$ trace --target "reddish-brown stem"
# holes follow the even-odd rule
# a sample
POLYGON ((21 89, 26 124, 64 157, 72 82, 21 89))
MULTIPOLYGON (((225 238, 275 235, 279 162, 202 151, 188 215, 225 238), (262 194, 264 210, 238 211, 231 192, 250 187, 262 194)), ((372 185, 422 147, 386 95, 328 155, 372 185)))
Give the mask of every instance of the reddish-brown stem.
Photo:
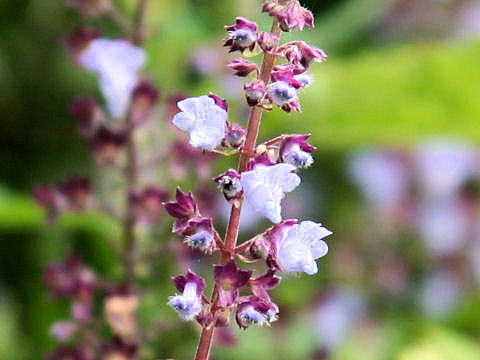
MULTIPOLYGON (((124 263, 126 275, 126 281, 129 287, 133 287, 135 283, 136 244, 135 225, 135 215, 133 205, 130 200, 130 195, 137 185, 138 171, 138 166, 137 151, 134 136, 134 122, 131 109, 129 109, 126 119, 126 125, 129 130, 126 147, 127 164, 125 172, 126 182, 126 211, 124 225, 125 246, 124 263)), ((143 38, 143 24, 147 0, 139 0, 132 33, 132 42, 136 45, 141 45, 143 38)))
MULTIPOLYGON (((247 130, 246 140, 240 156, 238 168, 239 172, 247 170, 249 161, 255 152, 255 148, 258 136, 263 110, 260 106, 251 107, 247 130)), ((235 254, 235 249, 238 236, 243 199, 240 199, 238 206, 232 205, 229 221, 226 232, 224 244, 224 248, 220 261, 222 265, 227 263, 235 254)), ((211 326, 203 328, 194 360, 208 360, 210 355, 215 327, 213 323, 211 326)), ((269 83, 271 71, 275 63, 276 55, 267 53, 264 57, 259 77, 265 84, 269 83)), ((215 312, 218 307, 217 300, 219 294, 215 285, 211 300, 212 308, 212 312, 215 312)), ((276 19, 273 23, 271 32, 279 36, 280 34, 280 28, 276 19)))

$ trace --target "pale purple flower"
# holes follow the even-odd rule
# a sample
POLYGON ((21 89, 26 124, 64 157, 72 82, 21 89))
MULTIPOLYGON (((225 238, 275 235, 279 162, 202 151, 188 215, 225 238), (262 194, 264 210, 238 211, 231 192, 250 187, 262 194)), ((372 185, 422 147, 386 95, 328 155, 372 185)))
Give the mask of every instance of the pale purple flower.
POLYGON ((190 145, 208 150, 213 150, 216 146, 220 144, 225 135, 226 131, 228 114, 227 111, 216 105, 214 99, 206 95, 188 98, 177 103, 178 106, 182 111, 176 114, 173 119, 173 123, 181 130, 189 132, 190 136, 190 145))
POLYGON ((367 305, 363 294, 350 290, 334 290, 322 299, 322 301, 316 307, 313 314, 313 325, 316 337, 320 343, 326 350, 331 352, 337 350, 348 337, 352 331, 357 327, 359 322, 365 315, 367 305))
POLYGON ((50 330, 51 333, 54 338, 60 341, 66 341, 70 340, 75 333, 77 329, 77 325, 72 321, 56 321, 52 326, 50 330))
POLYGON ((461 296, 461 284, 455 274, 448 270, 437 270, 426 279, 419 294, 420 298, 420 304, 423 311, 431 318, 441 318, 445 316, 455 308, 459 301, 461 296))
POLYGON ((473 148, 469 144, 457 141, 447 140, 438 140, 424 143, 417 150, 415 156, 416 163, 420 184, 426 197, 438 200, 441 199, 450 199, 457 196, 460 186, 475 172, 476 155, 473 148))
POLYGON ((252 170, 241 173, 241 183, 248 202, 252 204, 256 212, 266 217, 273 223, 278 223, 282 220, 281 211, 281 202, 284 197, 284 193, 292 191, 300 184, 301 180, 299 176, 293 172, 297 168, 290 164, 281 163, 270 166, 266 166, 262 164, 257 164, 252 170))
POLYGON ((181 275, 173 278, 174 283, 178 291, 182 292, 182 294, 169 297, 168 304, 178 312, 183 319, 188 320, 192 320, 199 314, 203 307, 202 302, 202 298, 205 287, 205 280, 189 270, 186 275, 181 275))
POLYGON ((138 81, 138 73, 140 69, 144 64, 146 60, 146 55, 143 49, 135 46, 125 40, 100 38, 92 40, 86 48, 79 54, 79 64, 85 68, 98 74, 100 78, 100 87, 106 101, 108 110, 113 117, 118 118, 125 115, 131 100, 132 93, 138 81))
POLYGON ((399 206, 399 204, 408 196, 408 185, 409 175, 405 164, 400 157, 395 154, 379 149, 357 151, 350 160, 349 167, 349 171, 354 181, 363 193, 370 206, 372 206, 376 212, 381 214, 390 213, 399 206))
POLYGON ((298 223, 292 219, 276 226, 270 233, 273 244, 272 251, 272 257, 275 263, 281 271, 290 272, 304 272, 310 275, 315 275, 318 271, 318 267, 315 260, 324 256, 328 253, 328 244, 321 239, 332 234, 332 232, 318 223, 311 221, 305 221, 298 223))
POLYGON ((464 245, 468 238, 470 228, 468 217, 456 201, 429 201, 421 205, 418 218, 419 230, 423 240, 427 246, 428 250, 435 256, 442 256, 454 253, 460 249, 464 245))

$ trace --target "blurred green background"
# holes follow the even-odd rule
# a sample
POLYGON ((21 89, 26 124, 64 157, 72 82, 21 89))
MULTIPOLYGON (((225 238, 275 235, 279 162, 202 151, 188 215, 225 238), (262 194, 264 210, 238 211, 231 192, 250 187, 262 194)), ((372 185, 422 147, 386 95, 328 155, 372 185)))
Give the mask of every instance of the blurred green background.
MULTIPOLYGON (((328 63, 311 66, 316 82, 301 95, 303 113, 287 115, 277 109, 265 115, 260 137, 264 140, 282 133, 313 133, 311 142, 319 148, 314 166, 302 174, 305 184, 297 196, 295 217, 319 220, 336 232, 329 240, 331 254, 320 261, 321 272, 317 277, 288 276, 272 295, 282 309, 281 320, 270 329, 251 329, 239 335, 237 347, 218 347, 214 359, 311 359, 332 358, 342 360, 445 360, 480 359, 480 294, 473 276, 462 277, 462 294, 448 310, 433 316, 419 305, 418 295, 426 278, 435 268, 456 272, 469 252, 466 245, 450 256, 431 255, 417 231, 399 221, 382 221, 351 179, 348 169, 353 153, 365 148, 413 154, 420 143, 433 137, 460 141, 477 150, 480 128, 477 124, 480 112, 480 5, 478 1, 447 0, 354 0, 302 1, 316 14, 316 30, 285 34, 285 41, 300 38, 323 48, 329 55, 328 63), (399 295, 386 293, 374 278, 382 268, 398 262, 406 271, 406 289, 399 295), (340 334, 329 347, 322 331, 340 334), (341 324, 329 330, 318 317, 341 324)), ((68 303, 50 301, 42 284, 42 270, 46 263, 59 259, 73 246, 102 275, 115 277, 119 272, 108 241, 117 226, 96 214, 66 215, 53 227, 46 226, 43 211, 30 198, 35 183, 56 183, 72 173, 95 174, 95 169, 86 146, 77 134, 77 123, 68 113, 66 106, 78 93, 99 94, 95 79, 73 65, 62 45, 62 37, 73 30, 82 18, 61 0, 0 0, 0 137, 0 359, 38 359, 55 346, 48 329, 53 321, 68 317, 68 303)), ((242 104, 242 82, 228 75, 226 51, 221 46, 224 26, 240 15, 256 21, 266 30, 272 20, 260 12, 260 0, 215 1, 201 0, 151 1, 146 19, 149 31, 146 46, 149 58, 146 72, 164 92, 184 92, 197 95, 212 91, 230 100, 232 119, 245 124, 245 110, 242 104)), ((188 325, 171 328, 159 335, 145 358, 190 359, 197 339, 197 330, 188 325)), ((168 278, 179 271, 171 261, 161 260, 155 267, 155 291, 145 299, 141 314, 146 319, 153 313, 174 322, 175 315, 164 303, 173 290, 168 278)), ((103 30, 106 36, 118 37, 122 31, 106 18, 90 22, 103 30)), ((116 1, 126 14, 132 14, 134 0, 116 1)), ((478 181, 477 153, 472 166, 474 189, 478 181)), ((479 267, 480 256, 470 265, 479 267)), ((440 290, 438 298, 449 297, 440 290)), ((422 197, 415 192, 409 199, 422 197)), ((479 198, 468 198, 475 204, 479 198)))

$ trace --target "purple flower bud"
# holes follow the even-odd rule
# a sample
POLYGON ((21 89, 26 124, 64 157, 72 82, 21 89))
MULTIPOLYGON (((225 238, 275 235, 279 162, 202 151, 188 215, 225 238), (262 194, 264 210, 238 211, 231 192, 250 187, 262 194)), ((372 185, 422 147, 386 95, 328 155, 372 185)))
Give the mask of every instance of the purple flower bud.
POLYGON ((76 211, 83 211, 93 206, 93 194, 92 194, 90 181, 86 178, 81 177, 77 176, 73 176, 72 178, 65 182, 59 184, 58 188, 61 195, 63 195, 67 203, 69 210, 76 211))
POLYGON ((276 35, 272 33, 268 32, 261 32, 258 38, 258 43, 262 50, 267 53, 273 53, 276 51, 279 41, 279 37, 276 35))
POLYGON ((311 134, 306 134, 304 135, 290 135, 285 137, 281 144, 279 152, 279 161, 293 165, 298 168, 305 168, 311 166, 313 162, 313 158, 310 154, 317 148, 308 143, 308 139, 310 138, 311 134))
POLYGON ((229 306, 235 303, 239 295, 239 289, 247 284, 253 271, 249 270, 239 269, 235 261, 232 259, 224 265, 214 265, 214 276, 215 282, 218 286, 220 306, 225 307, 229 306))
POLYGON ((287 32, 293 30, 303 31, 304 27, 313 28, 314 26, 314 21, 313 14, 308 10, 302 7, 298 0, 290 0, 284 5, 279 5, 272 1, 267 1, 263 7, 263 12, 268 12, 270 16, 276 16, 283 31, 287 32))
POLYGON ((106 165, 110 165, 114 163, 118 155, 125 144, 127 139, 125 131, 113 131, 103 126, 102 126, 88 142, 90 147, 92 151, 96 162, 101 166, 106 165))
POLYGON ((222 142, 222 146, 229 148, 237 148, 241 147, 244 143, 246 138, 246 129, 239 125, 235 123, 228 123, 227 127, 227 131, 225 137, 222 142))
POLYGON ((211 218, 201 218, 197 219, 191 219, 183 226, 175 231, 185 237, 185 242, 189 247, 200 250, 205 253, 212 253, 215 247, 215 235, 212 220, 211 218))
POLYGON ((251 72, 256 71, 258 75, 259 71, 258 65, 252 62, 242 59, 235 59, 229 63, 228 67, 234 71, 235 71, 234 75, 242 77, 244 77, 250 74, 251 72))
POLYGON ((225 30, 229 31, 229 35, 224 42, 224 46, 229 46, 230 48, 229 52, 232 52, 238 50, 243 53, 247 47, 251 52, 254 48, 256 43, 258 26, 256 23, 249 20, 243 17, 236 17, 236 25, 225 26, 225 30))
POLYGON ((109 12, 111 8, 110 0, 68 0, 67 2, 71 7, 76 9, 82 12, 86 17, 95 18, 103 15, 109 12))
POLYGON ((134 191, 130 196, 130 200, 133 204, 136 218, 140 221, 144 223, 152 225, 157 221, 160 214, 163 209, 163 203, 167 200, 168 196, 168 191, 157 188, 153 186, 150 186, 141 191, 134 191))
POLYGON ((192 271, 188 270, 187 274, 178 276, 173 278, 174 283, 178 291, 182 293, 181 295, 176 295, 169 298, 168 304, 176 310, 180 315, 180 316, 186 320, 193 320, 201 311, 203 307, 202 304, 202 296, 206 285, 204 279, 200 277, 192 271))
POLYGON ((238 326, 242 329, 246 329, 252 325, 259 326, 271 325, 269 323, 276 320, 276 315, 273 315, 270 311, 270 306, 259 298, 255 296, 249 296, 248 298, 242 301, 238 304, 236 318, 238 326))
POLYGON ((158 100, 160 96, 160 92, 150 81, 146 79, 142 79, 136 86, 133 91, 132 96, 132 101, 131 108, 133 119, 137 124, 149 116, 152 109, 158 100))
POLYGON ((286 44, 279 48, 278 52, 288 60, 290 64, 301 67, 305 70, 307 69, 312 61, 319 62, 325 62, 328 56, 323 50, 317 47, 313 46, 309 44, 304 41, 295 41, 286 44))
POLYGON ((77 325, 72 321, 56 321, 52 326, 50 330, 51 333, 54 338, 60 341, 66 341, 70 340, 75 333, 77 329, 77 325))
POLYGON ((102 359, 109 360, 133 360, 137 359, 138 348, 138 344, 131 344, 126 342, 122 338, 116 337, 109 342, 102 344, 101 349, 102 359))
POLYGON ((237 171, 233 169, 229 169, 224 173, 215 178, 214 180, 218 185, 218 186, 222 191, 224 195, 226 200, 231 203, 235 203, 237 201, 242 198, 243 192, 242 187, 240 181, 240 175, 237 171))
POLYGON ((228 112, 228 104, 227 100, 224 99, 213 93, 209 93, 209 95, 208 96, 214 100, 215 104, 224 110, 228 112))
POLYGON ((70 104, 69 109, 70 113, 79 120, 79 131, 84 137, 89 138, 94 135, 96 131, 105 119, 105 115, 100 107, 97 103, 94 98, 88 97, 83 97, 77 99, 70 104))
POLYGON ((89 45, 90 41, 100 37, 101 33, 100 31, 91 29, 83 25, 79 25, 72 33, 68 35, 64 38, 63 42, 72 59, 78 63, 78 55, 89 45))
POLYGON ((244 85, 245 94, 246 96, 247 102, 249 106, 255 106, 259 104, 264 97, 266 93, 265 85, 263 81, 259 80, 253 80, 253 81, 244 85))
POLYGON ((178 219, 188 219, 195 216, 199 214, 196 201, 192 193, 185 193, 177 186, 176 195, 176 201, 172 201, 164 203, 164 207, 171 216, 178 219))

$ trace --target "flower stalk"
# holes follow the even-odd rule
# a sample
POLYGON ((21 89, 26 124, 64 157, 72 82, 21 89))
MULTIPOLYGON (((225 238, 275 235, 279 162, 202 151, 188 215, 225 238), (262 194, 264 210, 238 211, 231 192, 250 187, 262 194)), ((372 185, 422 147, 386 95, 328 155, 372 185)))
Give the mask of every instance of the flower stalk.
MULTIPOLYGON (((124 225, 125 248, 124 263, 127 285, 132 288, 135 284, 136 247, 135 222, 136 224, 134 205, 130 198, 137 185, 138 173, 138 166, 137 151, 135 141, 135 126, 132 109, 130 108, 126 117, 126 121, 128 132, 126 146, 127 162, 125 171, 126 185, 126 211, 124 225)), ((134 24, 131 37, 134 45, 140 46, 143 41, 143 25, 147 0, 139 0, 138 3, 134 24)))
MULTIPOLYGON (((259 132, 263 111, 262 106, 253 106, 251 109, 248 122, 246 140, 242 151, 240 155, 238 169, 240 173, 247 170, 249 160, 255 156, 255 148, 259 132)), ((243 201, 243 197, 237 204, 232 205, 230 216, 226 232, 224 246, 221 256, 220 263, 223 265, 235 256, 235 251, 238 235, 243 201)), ((203 328, 199 341, 195 357, 195 360, 208 360, 210 356, 215 326, 214 325, 203 328)), ((265 84, 269 83, 272 70, 277 56, 273 53, 266 53, 264 56, 259 77, 265 84)), ((211 298, 212 308, 214 312, 218 305, 218 289, 216 285, 211 298)), ((279 37, 281 30, 276 18, 274 18, 271 33, 279 37)))

